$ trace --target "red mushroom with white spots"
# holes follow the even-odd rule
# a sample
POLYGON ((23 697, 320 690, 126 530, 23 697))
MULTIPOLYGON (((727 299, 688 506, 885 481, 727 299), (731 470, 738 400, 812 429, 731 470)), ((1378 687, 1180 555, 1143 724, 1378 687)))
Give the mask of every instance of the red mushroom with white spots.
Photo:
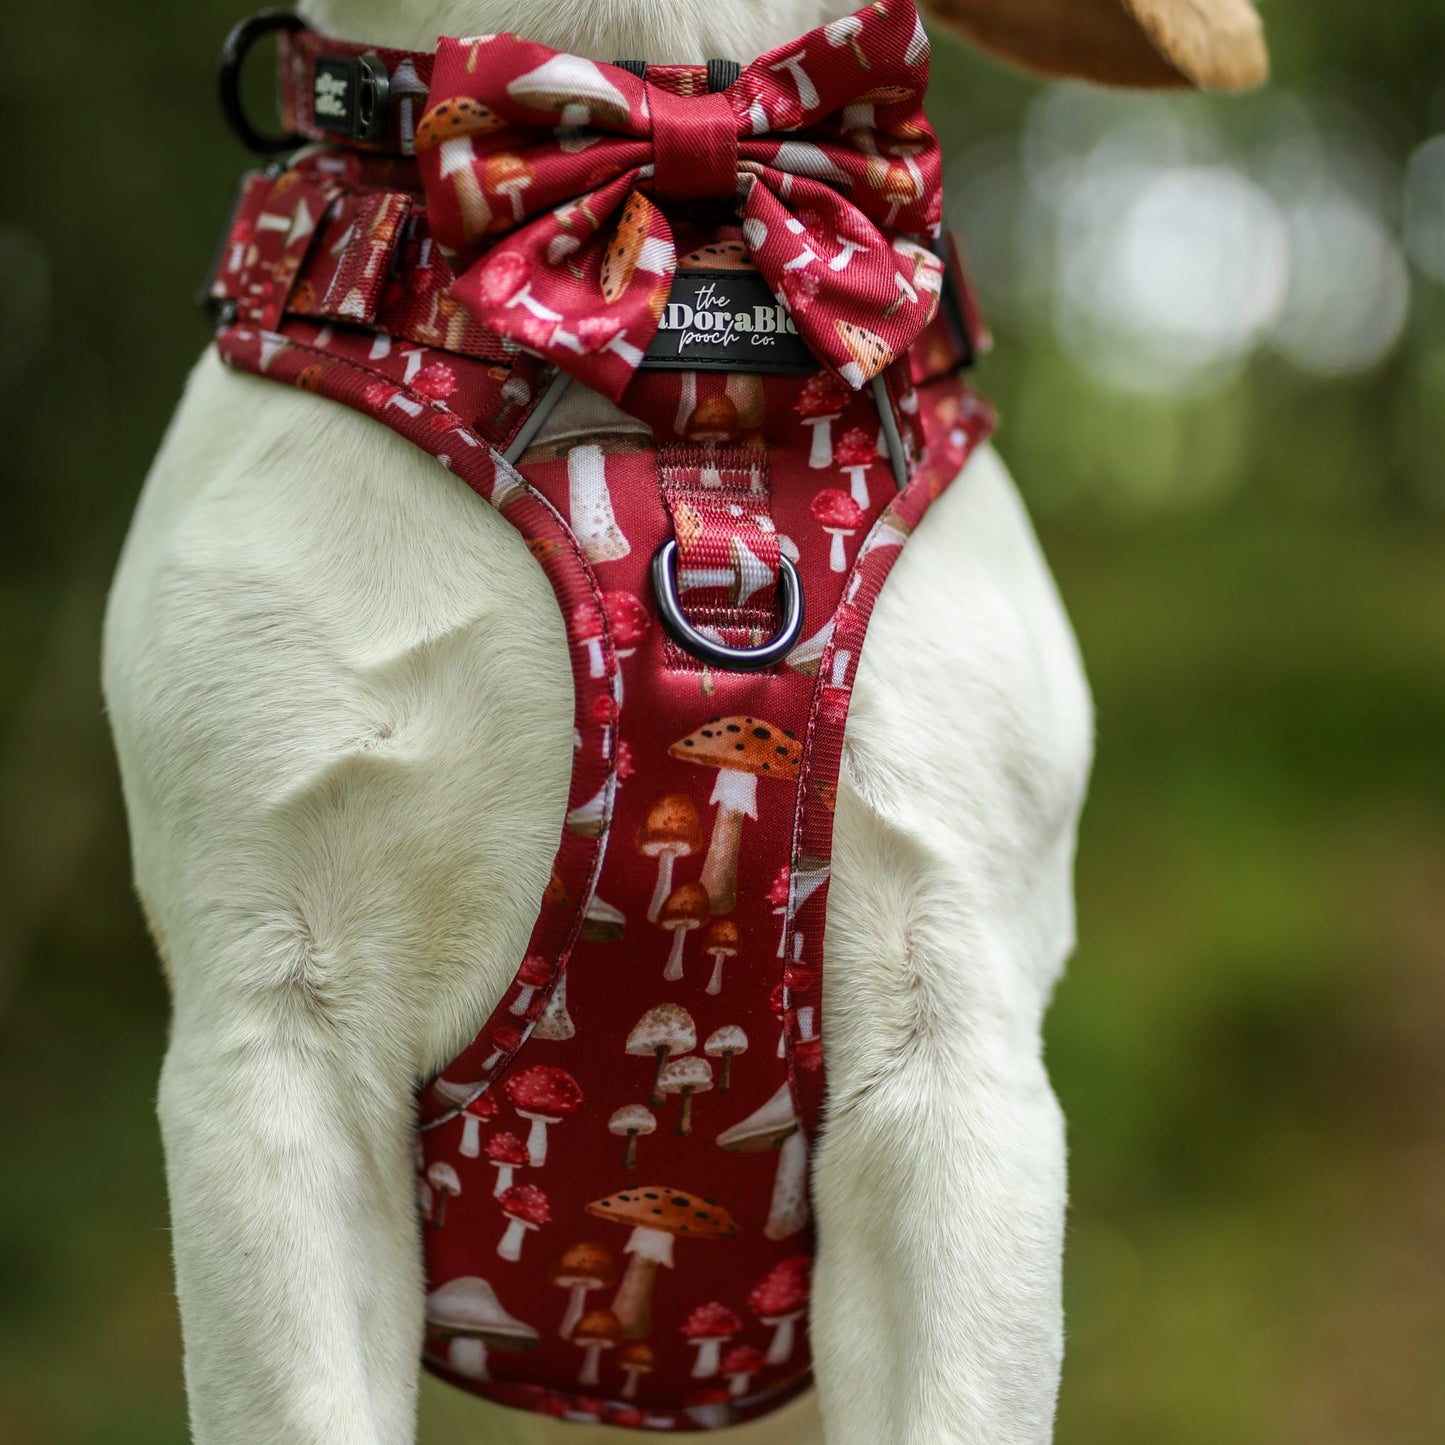
POLYGON ((752 1345, 740 1345, 732 1348, 722 1358, 720 1367, 722 1375, 727 1379, 730 1393, 735 1398, 746 1396, 755 1373, 765 1364, 765 1357, 762 1350, 752 1345))
POLYGON ((450 1199, 459 1195, 463 1191, 457 1170, 451 1164, 440 1160, 432 1163, 427 1170, 426 1179, 438 1196, 432 1215, 433 1226, 439 1230, 444 1224, 447 1205, 450 1199))
POLYGON ((783 1364, 791 1358, 796 1342, 796 1323, 807 1311, 810 1289, 811 1256, 799 1255, 782 1260, 753 1288, 748 1297, 748 1304, 762 1323, 774 1329, 774 1336, 764 1358, 767 1364, 783 1364))
POLYGON ((728 1152, 755 1153, 778 1149, 779 1155, 768 1215, 763 1230, 765 1237, 775 1240, 787 1239, 802 1231, 809 1219, 808 1176, 808 1150, 795 1113, 789 1086, 786 1080, 770 1098, 750 1115, 719 1134, 715 1142, 728 1152))
POLYGON ((717 995, 721 992, 724 961, 737 955, 739 943, 739 933, 735 923, 725 918, 718 918, 711 923, 704 941, 704 950, 714 959, 714 966, 705 991, 710 995, 717 995))
POLYGON ((675 982, 684 978, 683 953, 687 934, 700 928, 708 920, 710 904, 708 892, 701 884, 688 882, 676 887, 664 903, 657 920, 657 927, 672 933, 673 937, 663 977, 666 981, 675 982))
POLYGON ((518 987, 518 993, 509 1010, 514 1015, 524 1015, 528 1010, 537 989, 547 984, 551 977, 551 968, 548 960, 539 954, 529 954, 524 958, 515 980, 518 987))
POLYGON ((600 1383, 599 1364, 602 1351, 614 1348, 622 1341, 621 1325, 615 1314, 608 1310, 593 1310, 584 1315, 575 1327, 571 1337, 572 1342, 584 1350, 584 1361, 578 1376, 578 1385, 586 1387, 595 1387, 600 1383))
POLYGON ((498 1203, 509 1222, 496 1251, 502 1259, 514 1262, 520 1259, 523 1242, 527 1233, 550 1221, 551 1210, 549 1198, 537 1185, 519 1184, 506 1189, 498 1198, 498 1203))
POLYGON ((628 1105, 617 1109, 610 1118, 608 1128, 612 1134, 626 1137, 621 1167, 630 1168, 636 1167, 636 1141, 639 1136, 654 1133, 657 1123, 655 1115, 642 1105, 628 1105))
POLYGON ((549 1277, 552 1285, 568 1290, 568 1303, 558 1330, 561 1339, 570 1339, 584 1311, 586 1298, 591 1291, 613 1285, 616 1279, 615 1257, 605 1246, 591 1241, 579 1241, 567 1249, 551 1266, 549 1277))
POLYGON ((525 1166, 529 1161, 529 1155, 525 1145, 517 1135, 507 1131, 498 1131, 489 1138, 486 1148, 488 1160, 497 1168, 497 1177, 493 1192, 494 1197, 499 1197, 513 1184, 514 1170, 518 1167, 525 1166))
POLYGON ((657 1091, 663 1095, 679 1094, 681 1098, 681 1108, 676 1131, 679 1136, 687 1136, 691 1131, 692 1098, 698 1093, 709 1091, 713 1088, 712 1067, 706 1059, 692 1055, 674 1059, 665 1065, 657 1082, 657 1091))
POLYGON ((531 1122, 527 1143, 530 1165, 535 1168, 545 1164, 547 1153, 547 1127, 575 1113, 582 1103, 582 1093, 574 1077, 565 1070, 549 1065, 532 1065, 509 1077, 504 1088, 519 1116, 531 1122))
POLYGON ((507 1055, 517 1051, 523 1040, 523 1034, 521 1030, 509 1024, 500 1024, 493 1029, 491 1035, 493 1050, 484 1061, 482 1066, 483 1070, 491 1070, 507 1055))
POLYGON ((845 472, 850 479, 852 500, 860 509, 866 509, 870 502, 865 472, 878 460, 875 439, 860 427, 853 427, 844 432, 839 439, 833 459, 836 466, 845 472))
POLYGON ((468 1100, 461 1108, 462 1135, 458 1150, 461 1157, 476 1158, 480 1152, 480 1125, 484 1122, 490 1122, 499 1116, 500 1108, 495 1096, 489 1092, 483 1092, 468 1100))
POLYGON ((589 676, 595 680, 604 677, 606 669, 602 646, 604 631, 601 611, 592 600, 583 600, 574 607, 572 617, 572 631, 578 643, 586 649, 589 662, 589 676))
POLYGON ((813 431, 808 466, 817 469, 828 467, 832 459, 831 424, 840 418, 846 406, 850 393, 831 373, 820 371, 807 380, 801 388, 794 408, 804 424, 813 431))
POLYGON ((728 914, 736 907, 737 870, 743 817, 757 819, 757 786, 759 777, 797 781, 802 750, 792 733, 752 716, 716 717, 669 748, 669 756, 719 771, 710 799, 718 806, 711 841, 700 877, 713 913, 728 914))
POLYGON ((815 522, 831 537, 830 568, 833 572, 843 573, 847 565, 843 539, 854 535, 863 522, 864 514, 859 506, 848 493, 836 488, 824 488, 816 494, 810 506, 810 512, 815 522))
MULTIPOLYGON (((634 594, 624 590, 609 590, 600 595, 619 661, 630 658, 647 638, 651 629, 651 618, 646 608, 634 594)), ((621 674, 619 670, 617 685, 617 701, 620 705, 623 700, 621 674)))
POLYGON ((688 795, 675 793, 663 796, 652 807, 637 834, 636 845, 638 853, 658 861, 657 880, 647 914, 649 922, 657 922, 660 911, 673 889, 673 867, 676 859, 688 857, 702 850, 701 820, 696 806, 688 795))
POLYGON ((684 1411, 695 1424, 704 1429, 721 1429, 730 1424, 732 1416, 732 1398, 730 1392, 721 1388, 708 1388, 694 1392, 684 1399, 684 1411))
POLYGON ((657 1084, 667 1059, 689 1053, 697 1046, 696 1025, 690 1013, 678 1004, 664 1003, 647 1010, 633 1027, 626 1041, 626 1054, 634 1056, 652 1056, 656 1060, 649 1102, 656 1109, 662 1102, 657 1084))
POLYGON ((611 1305, 628 1339, 645 1339, 651 1332, 651 1301, 658 1268, 673 1268, 675 1239, 679 1237, 706 1242, 732 1238, 739 1233, 736 1221, 725 1207, 691 1194, 661 1186, 644 1186, 625 1190, 586 1205, 588 1213, 633 1227, 624 1250, 630 1261, 611 1305))
POLYGON ((691 1374, 694 1379, 711 1378, 719 1372, 721 1347, 742 1329, 742 1322, 734 1311, 721 1302, 713 1301, 699 1305, 693 1309, 681 1327, 683 1336, 698 1349, 691 1374))

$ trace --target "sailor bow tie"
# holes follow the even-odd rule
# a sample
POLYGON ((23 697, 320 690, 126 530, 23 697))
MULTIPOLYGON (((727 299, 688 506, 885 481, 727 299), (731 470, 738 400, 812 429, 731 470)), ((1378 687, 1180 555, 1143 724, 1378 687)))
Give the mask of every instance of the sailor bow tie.
POLYGON ((937 233, 942 212, 938 142, 920 106, 928 78, 928 44, 912 0, 878 0, 754 61, 723 91, 706 94, 702 67, 652 67, 645 78, 507 34, 441 42, 416 143, 432 234, 459 259, 452 295, 483 325, 535 351, 615 400, 623 392, 655 335, 679 258, 668 216, 708 202, 730 202, 742 229, 729 260, 757 268, 816 357, 847 384, 858 389, 912 344, 937 309, 942 266, 923 241, 937 233))

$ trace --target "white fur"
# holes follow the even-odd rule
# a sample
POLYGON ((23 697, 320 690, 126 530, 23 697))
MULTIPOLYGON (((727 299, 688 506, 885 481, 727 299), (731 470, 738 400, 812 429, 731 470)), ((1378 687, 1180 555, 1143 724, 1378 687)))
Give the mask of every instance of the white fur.
MULTIPOLYGON (((106 617, 105 681, 129 809, 138 886, 174 989, 174 1028, 160 1087, 193 1431, 201 1445, 402 1445, 413 1438, 423 1293, 411 1171, 413 1088, 467 1042, 505 989, 526 941, 560 830, 569 772, 572 698, 563 630, 550 589, 513 529, 420 451, 360 414, 262 379, 226 373, 210 353, 199 364, 144 490, 106 617)), ((825 977, 831 1126, 815 1161, 821 1244, 814 1291, 814 1343, 826 1445, 1037 1445, 1050 1439, 1061 1348, 1062 1123, 1040 1059, 1040 1015, 1072 942, 1071 857, 1090 754, 1089 700, 1070 631, 1012 483, 987 449, 928 515, 883 590, 859 671, 840 788, 825 977)), ((509 28, 595 55, 678 60, 753 54, 853 5, 806 0, 592 0, 315 0, 312 18, 333 33, 420 47, 437 35, 509 28)), ((476 1404, 479 1441, 585 1442, 589 1432, 476 1404)), ((730 1433, 742 1445, 821 1438, 812 1406, 730 1433)))

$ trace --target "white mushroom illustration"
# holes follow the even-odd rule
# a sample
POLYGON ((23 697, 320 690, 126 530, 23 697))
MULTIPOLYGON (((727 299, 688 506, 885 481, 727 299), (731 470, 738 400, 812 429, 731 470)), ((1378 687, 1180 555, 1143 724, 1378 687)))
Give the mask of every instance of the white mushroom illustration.
POLYGON ((655 1371, 655 1355, 650 1346, 641 1341, 633 1341, 623 1347, 618 1359, 618 1364, 626 1380, 619 1393, 620 1398, 628 1400, 635 1399, 638 1391, 641 1375, 655 1371))
POLYGON ((443 1228, 448 1201, 462 1192, 461 1181, 455 1168, 444 1160, 431 1163, 427 1170, 427 1181, 439 1196, 432 1215, 433 1226, 438 1229, 443 1228))
POLYGON ((498 1198, 499 1205, 508 1219, 508 1225, 498 1245, 497 1253, 502 1259, 514 1262, 520 1259, 523 1241, 527 1232, 533 1231, 551 1220, 550 1201, 544 1191, 532 1184, 519 1184, 508 1188, 498 1198))
POLYGON ((859 45, 857 39, 863 28, 863 23, 858 15, 854 14, 838 18, 824 26, 824 34, 830 46, 840 48, 846 45, 851 49, 860 71, 867 71, 871 68, 869 60, 859 45))
POLYGON ((389 103, 399 105, 399 126, 403 152, 411 151, 415 136, 415 110, 418 102, 424 100, 429 88, 421 82, 412 60, 408 56, 390 76, 388 98, 389 103))
POLYGON ((763 1350, 751 1345, 740 1345, 732 1348, 723 1356, 720 1366, 721 1372, 728 1381, 730 1393, 734 1398, 745 1396, 751 1384, 752 1377, 766 1363, 763 1350))
POLYGON ((534 1038, 549 1041, 567 1041, 576 1035, 576 1027, 567 1009, 566 992, 567 981, 565 971, 558 982, 534 1031, 534 1038))
POLYGON ((693 1378, 703 1379, 715 1376, 719 1371, 722 1346, 742 1329, 742 1321, 734 1311, 718 1300, 695 1306, 681 1327, 681 1332, 698 1350, 691 1373, 693 1378))
POLYGON ((739 943, 739 934, 736 924, 726 918, 718 918, 711 923, 704 940, 705 951, 714 959, 714 967, 705 991, 710 995, 717 995, 721 991, 724 961, 737 955, 739 943))
POLYGON ((799 102, 807 110, 819 105, 820 98, 817 89, 802 64, 802 53, 785 57, 768 68, 774 73, 787 71, 793 80, 798 91, 799 102))
POLYGON ((721 1388, 707 1388, 689 1394, 684 1401, 684 1411, 691 1420, 702 1429, 709 1430, 726 1428, 732 1421, 732 1398, 729 1391, 721 1388))
POLYGON ((690 856, 702 849, 701 820, 696 806, 688 795, 674 793, 663 796, 653 805, 638 832, 636 842, 638 852, 659 862, 657 880, 647 914, 648 920, 655 923, 662 907, 673 890, 673 866, 677 858, 690 856))
POLYGON ((568 387, 547 418, 539 434, 522 459, 524 464, 566 458, 568 479, 568 506, 570 523, 588 559, 595 563, 618 560, 630 554, 630 543, 617 524, 606 477, 606 456, 644 451, 652 442, 652 431, 646 423, 627 414, 601 394, 576 383, 568 387))
POLYGON ((588 1387, 595 1387, 600 1383, 599 1370, 600 1353, 604 1350, 616 1347, 622 1340, 621 1323, 611 1310, 593 1310, 582 1316, 571 1334, 572 1342, 584 1350, 584 1362, 578 1377, 578 1385, 588 1387))
POLYGON ((629 106, 624 96, 591 60, 567 54, 555 54, 541 65, 508 83, 507 95, 526 106, 542 110, 560 110, 561 125, 582 126, 596 119, 622 125, 629 117, 629 106))
POLYGON ((670 756, 719 770, 710 801, 718 805, 712 836, 700 880, 708 895, 712 913, 729 914, 736 905, 737 866, 743 817, 757 818, 757 782, 760 777, 797 780, 802 750, 792 734, 761 719, 748 716, 717 717, 669 747, 670 756))
POLYGON ((644 1186, 619 1192, 586 1205, 588 1213, 633 1227, 624 1251, 630 1259, 612 1304, 627 1339, 645 1339, 651 1332, 651 1302, 657 1269, 673 1267, 675 1236, 684 1233, 689 1240, 704 1241, 732 1238, 739 1232, 735 1219, 726 1208, 682 1191, 660 1186, 644 1186))
POLYGON ((764 1324, 775 1328, 774 1336, 765 1357, 766 1364, 784 1364, 792 1355, 796 1337, 796 1321, 806 1313, 810 1289, 811 1256, 799 1255, 782 1260, 753 1288, 748 1297, 749 1306, 764 1324))
POLYGON ((537 1330, 510 1315, 501 1305, 489 1281, 473 1276, 463 1276, 450 1281, 427 1295, 425 1313, 427 1336, 447 1346, 447 1362, 455 1372, 477 1380, 488 1381, 487 1356, 490 1350, 521 1353, 531 1349, 539 1343, 537 1330))
POLYGON ((750 1115, 719 1134, 716 1142, 725 1151, 750 1153, 779 1148, 779 1158, 769 1210, 763 1233, 769 1239, 784 1240, 799 1232, 808 1224, 809 1212, 806 1143, 800 1131, 789 1087, 786 1080, 773 1096, 750 1115))
POLYGON ((713 1086, 712 1066, 706 1059, 693 1055, 672 1059, 665 1065, 657 1082, 657 1091, 665 1096, 675 1094, 681 1095, 681 1109, 676 1131, 679 1136, 687 1136, 691 1131, 692 1100, 695 1094, 711 1090, 713 1086))
POLYGON ((652 1134, 656 1128, 656 1118, 650 1110, 640 1105, 628 1105, 617 1109, 609 1119, 609 1130, 612 1134, 626 1138, 621 1167, 630 1168, 636 1167, 636 1141, 639 1136, 652 1134))
POLYGON ((526 1147, 518 1136, 508 1131, 498 1131, 489 1138, 486 1148, 487 1158, 496 1167, 497 1177, 493 1192, 493 1197, 499 1197, 512 1185, 515 1168, 526 1165, 530 1160, 526 1147))
POLYGON ((707 890, 698 883, 684 883, 675 888, 663 905, 657 920, 658 927, 674 935, 663 977, 666 981, 675 982, 684 978, 683 952, 687 934, 700 928, 709 916, 710 899, 707 890))
POLYGON ((587 942, 611 942, 623 936, 626 926, 626 917, 621 911, 595 894, 588 899, 579 936, 587 942))
POLYGON ((730 1089, 732 1060, 735 1056, 746 1052, 749 1045, 748 1037, 742 1028, 736 1025, 724 1025, 715 1030, 704 1042, 704 1054, 722 1059, 718 1092, 727 1093, 730 1089))
POLYGON ((571 1246, 554 1262, 548 1273, 552 1285, 569 1290, 567 1306, 558 1329, 561 1338, 569 1340, 584 1311, 586 1298, 590 1291, 614 1285, 616 1278, 615 1257, 605 1246, 591 1241, 579 1241, 571 1246))
POLYGON ((565 1070, 549 1065, 533 1065, 510 1076, 503 1087, 519 1116, 530 1121, 531 1125, 527 1142, 531 1166, 535 1168, 545 1164, 547 1151, 547 1126, 575 1113, 582 1103, 582 1093, 575 1079, 565 1070))
POLYGON ((656 1062, 649 1102, 654 1109, 662 1103, 656 1084, 668 1058, 689 1053, 697 1046, 696 1026, 690 1013, 679 1005, 665 1002, 647 1010, 633 1027, 626 1041, 626 1054, 634 1056, 653 1056, 656 1062))

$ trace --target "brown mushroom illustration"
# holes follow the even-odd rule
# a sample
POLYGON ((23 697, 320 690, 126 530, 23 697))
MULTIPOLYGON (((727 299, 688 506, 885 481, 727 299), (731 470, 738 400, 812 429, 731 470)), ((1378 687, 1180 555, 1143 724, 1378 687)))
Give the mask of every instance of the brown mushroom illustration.
POLYGON ((568 1248, 551 1266, 549 1276, 552 1285, 569 1290, 568 1303, 558 1330, 561 1339, 570 1339, 585 1307, 586 1296, 593 1290, 611 1286, 616 1280, 615 1260, 612 1252, 602 1245, 591 1241, 579 1241, 568 1248))
POLYGON ((626 1380, 619 1392, 620 1399, 631 1400, 636 1398, 641 1376, 655 1370, 655 1356, 651 1347, 642 1341, 633 1341, 623 1347, 618 1358, 618 1364, 626 1380))
POLYGON ((639 854, 658 860, 657 880, 647 914, 649 922, 656 923, 661 909, 673 889, 673 869, 676 858, 690 856, 702 849, 701 820, 695 803, 685 794, 674 793, 662 796, 650 809, 645 822, 638 830, 636 844, 639 854))
MULTIPOLYGON (((509 198, 514 222, 519 223, 525 218, 520 193, 533 183, 535 176, 534 168, 518 155, 506 152, 497 152, 487 157, 484 167, 485 184, 498 194, 509 198)), ((502 229, 494 221, 494 229, 502 229)))
POLYGON ((499 1131, 491 1136, 486 1147, 487 1157, 497 1170, 497 1177, 493 1192, 493 1197, 499 1197, 512 1185, 515 1168, 526 1165, 529 1160, 527 1149, 520 1138, 511 1132, 499 1131))
POLYGON ((834 463, 847 474, 850 480, 852 500, 862 509, 866 509, 870 503, 865 472, 875 463, 878 455, 874 438, 861 427, 853 427, 844 432, 839 439, 834 457, 834 463))
MULTIPOLYGON (((500 1114, 500 1107, 494 1095, 485 1091, 471 1098, 461 1106, 462 1134, 458 1152, 462 1157, 477 1158, 480 1152, 480 1124, 494 1119, 500 1114)), ((442 1081, 438 1081, 435 1088, 439 1096, 446 1097, 442 1089, 442 1081)))
POLYGON ((631 1257, 611 1306, 627 1339, 644 1339, 650 1332, 652 1295, 658 1267, 673 1268, 674 1239, 715 1240, 735 1237, 739 1231, 735 1219, 725 1207, 691 1194, 657 1185, 625 1190, 586 1205, 588 1213, 633 1227, 624 1251, 631 1257))
POLYGON ((747 1051, 749 1041, 745 1031, 737 1025, 723 1025, 709 1035, 704 1044, 704 1054, 721 1059, 721 1073, 718 1086, 719 1093, 727 1093, 730 1087, 732 1058, 747 1051))
POLYGON ((568 506, 570 522, 587 558, 594 563, 618 560, 630 554, 630 544, 617 523, 607 483, 606 457, 642 451, 652 444, 652 431, 646 423, 631 416, 590 387, 570 386, 548 416, 538 436, 521 460, 526 464, 565 458, 568 478, 568 506))
POLYGON ((735 957, 738 951, 739 935, 736 924, 726 918, 717 918, 710 926, 704 941, 705 950, 714 960, 714 966, 706 990, 709 995, 716 995, 721 992, 724 962, 727 958, 735 957))
POLYGON ((531 1122, 527 1143, 532 1168, 545 1165, 547 1150, 547 1126, 575 1113, 582 1103, 582 1093, 575 1079, 566 1071, 551 1065, 532 1065, 509 1077, 503 1089, 519 1115, 531 1122))
POLYGON ((515 979, 518 990, 517 998, 512 1003, 510 1011, 513 1015, 523 1015, 528 1011, 537 988, 547 985, 551 977, 551 967, 548 959, 539 954, 529 954, 524 958, 515 979))
POLYGON ((638 1136, 654 1133, 657 1123, 656 1118, 650 1110, 640 1105, 627 1105, 615 1111, 609 1121, 609 1130, 613 1135, 627 1136, 621 1166, 629 1169, 636 1166, 636 1140, 638 1136))
POLYGON ((427 1170, 427 1180, 438 1196, 432 1217, 433 1226, 438 1229, 443 1228, 448 1201, 462 1192, 461 1182, 457 1171, 451 1164, 440 1160, 432 1163, 427 1170))
POLYGON ((566 992, 567 981, 565 971, 547 1003, 546 1007, 533 1032, 535 1038, 547 1041, 565 1041, 575 1037, 576 1027, 567 1009, 566 992))
POLYGON ((594 1387, 600 1383, 599 1366, 601 1351, 616 1347, 622 1340, 621 1325, 616 1315, 610 1310, 600 1309, 591 1311, 582 1316, 571 1334, 572 1342, 584 1350, 584 1362, 578 1377, 578 1385, 594 1387))
POLYGON ((487 1358, 489 1350, 523 1353, 539 1344, 537 1330, 510 1315, 501 1305, 489 1281, 473 1276, 462 1276, 442 1285, 427 1296, 425 1312, 427 1336, 447 1346, 447 1362, 453 1371, 476 1380, 488 1381, 487 1358))
POLYGON ((657 1082, 658 1092, 664 1095, 677 1094, 681 1096, 681 1109, 676 1131, 679 1136, 687 1136, 691 1131, 692 1100, 695 1094, 712 1090, 712 1065, 704 1058, 690 1055, 672 1060, 665 1065, 657 1082))
POLYGON ((532 1184, 512 1185, 498 1197, 498 1202, 509 1222, 496 1251, 502 1259, 514 1262, 520 1259, 523 1242, 528 1231, 533 1231, 551 1220, 550 1200, 543 1190, 532 1184))
POLYGON ((759 777, 797 780, 802 749, 791 733, 752 716, 716 717, 669 748, 670 756, 719 770, 710 801, 718 805, 713 831, 700 879, 714 913, 729 914, 736 905, 737 868, 743 817, 757 818, 757 785, 759 777))
POLYGON ((700 1379, 711 1378, 719 1372, 721 1347, 742 1329, 742 1321, 734 1311, 721 1302, 714 1301, 695 1306, 681 1327, 681 1332, 698 1350, 691 1373, 692 1377, 700 1379))
POLYGON ((801 388, 794 408, 803 423, 811 429, 812 435, 808 466, 815 469, 825 468, 832 463, 831 423, 841 418, 850 393, 831 373, 820 371, 808 379, 801 388))
POLYGON ((837 488, 824 488, 816 494, 810 506, 810 512, 814 520, 832 539, 830 549, 830 570, 842 573, 847 565, 843 538, 852 536, 862 524, 864 517, 862 510, 849 494, 837 488))
POLYGON ((806 1313, 810 1288, 811 1256, 800 1255, 783 1259, 753 1288, 748 1297, 749 1306, 764 1324, 774 1328, 775 1334, 764 1359, 769 1364, 782 1364, 790 1358, 795 1344, 797 1320, 806 1313))
POLYGON ((735 1398, 745 1396, 751 1384, 753 1376, 766 1363, 763 1350, 751 1345, 740 1345, 732 1348, 722 1358, 720 1368, 729 1385, 730 1394, 735 1398))
POLYGON ((773 1096, 750 1115, 720 1133, 715 1142, 729 1152, 755 1153, 777 1148, 780 1152, 768 1216, 763 1229, 764 1236, 775 1241, 789 1238, 804 1229, 809 1217, 806 1141, 800 1131, 788 1083, 784 1082, 773 1096))
POLYGON ((647 1010, 633 1027, 626 1042, 626 1053, 635 1056, 652 1055, 656 1062, 649 1102, 654 1109, 660 1105, 661 1097, 657 1089, 658 1079, 668 1058, 691 1052, 697 1045, 696 1025, 686 1009, 676 1004, 664 1003, 647 1010))
POLYGON ((663 977, 665 981, 675 982, 684 978, 683 953, 686 935, 700 928, 709 916, 709 897, 705 888, 698 883, 683 883, 673 890, 660 911, 656 925, 674 935, 663 977))

